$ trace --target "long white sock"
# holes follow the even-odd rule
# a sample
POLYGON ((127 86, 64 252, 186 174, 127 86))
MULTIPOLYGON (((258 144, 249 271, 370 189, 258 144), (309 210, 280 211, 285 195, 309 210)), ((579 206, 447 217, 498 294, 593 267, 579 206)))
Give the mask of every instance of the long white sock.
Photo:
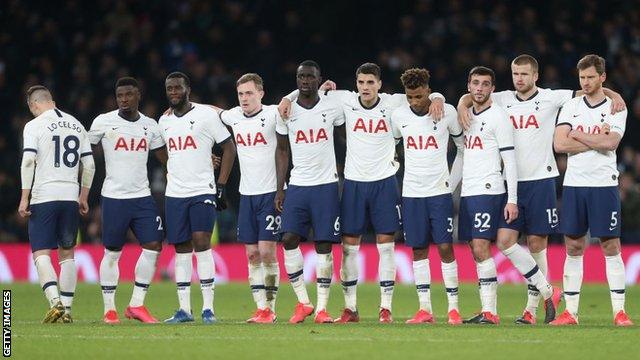
POLYGON ((60 277, 59 281, 60 285, 60 298, 62 303, 65 307, 65 312, 71 314, 71 310, 76 287, 77 283, 77 270, 74 259, 67 259, 59 262, 60 268, 60 277))
POLYGON ((566 305, 566 310, 570 312, 575 317, 577 317, 579 305, 580 292, 583 276, 583 256, 573 256, 567 255, 564 266, 563 285, 564 297, 566 305))
POLYGON ((316 272, 317 290, 317 302, 316 313, 322 310, 325 310, 328 302, 333 271, 333 258, 331 252, 327 254, 317 254, 316 272))
POLYGON ((536 287, 545 300, 551 297, 553 293, 553 289, 537 266, 532 256, 522 247, 517 243, 501 252, 506 256, 525 278, 528 283, 536 287))
POLYGON ((448 311, 454 310, 458 310, 458 274, 457 263, 455 259, 453 262, 449 263, 441 262, 441 268, 443 276, 443 280, 447 296, 448 304, 448 311))
MULTIPOLYGON (((538 306, 541 298, 540 293, 536 287, 532 285, 528 285, 528 296, 526 308, 531 314, 535 316, 537 311, 538 306)), ((532 257, 542 273, 548 281, 548 269, 547 252, 546 248, 541 251, 536 253, 530 252, 532 257)))
POLYGON ((203 299, 203 304, 202 311, 209 309, 213 311, 214 296, 215 282, 214 284, 215 274, 215 266, 211 248, 200 252, 195 252, 197 263, 197 267, 203 299))
POLYGON ((606 274, 610 290, 612 308, 614 315, 621 310, 624 310, 625 300, 625 265, 620 254, 613 256, 605 256, 606 268, 606 274))
POLYGON ((310 302, 305 285, 304 280, 303 273, 304 259, 298 246, 297 248, 290 250, 284 250, 285 264, 285 268, 294 291, 299 303, 310 304, 310 302))
POLYGON ((264 280, 265 278, 262 263, 254 264, 249 262, 248 267, 248 277, 251 290, 254 301, 258 309, 265 309, 267 306, 266 301, 266 297, 264 280))
POLYGON ((359 275, 358 270, 358 262, 357 262, 360 245, 356 245, 342 244, 342 256, 340 274, 345 302, 345 307, 353 311, 357 311, 357 283, 359 275))
POLYGON ((492 257, 484 261, 476 263, 477 271, 479 282, 479 290, 482 307, 483 312, 489 311, 493 314, 497 314, 497 273, 495 263, 492 257))
POLYGON ((429 259, 422 259, 424 260, 413 261, 413 266, 414 276, 419 303, 420 310, 424 310, 432 314, 432 308, 430 294, 430 289, 431 281, 429 259))
POLYGON ((119 278, 119 268, 118 263, 121 255, 121 251, 112 251, 105 248, 103 257, 101 261, 99 270, 100 276, 100 282, 104 306, 104 313, 105 313, 111 310, 116 310, 115 301, 116 290, 119 278))
POLYGON ((39 255, 34 261, 40 283, 50 307, 51 307, 60 301, 60 297, 57 284, 57 277, 49 255, 39 255))
POLYGON ((267 304, 274 313, 276 310, 276 300, 279 287, 280 277, 280 268, 277 261, 272 263, 263 263, 264 276, 265 292, 267 304))
POLYGON ((392 301, 394 289, 396 273, 395 253, 394 249, 396 244, 392 242, 388 243, 377 244, 377 247, 379 255, 379 264, 378 271, 380 283, 381 299, 381 303, 380 307, 386 309, 391 310, 392 306, 392 301))
POLYGON ((192 253, 176 253, 175 258, 175 277, 177 288, 178 299, 180 308, 189 314, 191 314, 190 292, 191 288, 191 281, 193 269, 192 257, 192 253))
POLYGON ((155 273, 157 260, 161 252, 146 249, 142 249, 142 251, 137 262, 135 269, 135 279, 133 292, 130 301, 129 306, 134 307, 138 307, 144 305, 144 302, 147 291, 155 273))

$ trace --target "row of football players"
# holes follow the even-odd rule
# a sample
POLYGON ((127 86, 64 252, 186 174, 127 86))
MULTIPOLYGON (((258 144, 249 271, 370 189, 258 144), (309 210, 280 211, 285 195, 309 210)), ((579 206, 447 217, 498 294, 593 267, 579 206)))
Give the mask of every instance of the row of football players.
MULTIPOLYGON (((495 76, 491 70, 480 66, 469 71, 468 94, 462 98, 457 112, 437 94, 430 94, 429 73, 423 69, 408 69, 402 76, 405 94, 379 94, 381 75, 376 64, 365 63, 356 70, 357 93, 335 90, 335 84, 326 81, 320 94, 320 67, 312 61, 302 62, 297 71, 298 90, 282 101, 280 108, 262 105, 263 83, 257 74, 246 74, 236 82, 240 106, 227 111, 189 102, 189 77, 173 72, 166 79, 166 92, 171 108, 156 123, 138 112, 139 92, 136 80, 124 77, 115 85, 119 109, 95 118, 87 137, 73 118, 56 109, 49 92, 41 87, 29 89, 29 106, 37 118, 26 126, 21 213, 29 216, 30 240, 43 289, 52 306, 44 321, 69 318, 73 291, 66 274, 73 257, 61 257, 60 295, 48 253, 59 244, 62 252, 72 249, 75 199, 40 180, 43 166, 50 180, 60 169, 77 171, 78 158, 83 160, 83 182, 79 204, 84 212, 92 168, 86 138, 96 145, 102 141, 107 170, 102 195, 104 257, 99 270, 105 305, 105 323, 120 322, 113 302, 118 278, 117 262, 129 227, 144 247, 136 268, 134 293, 124 316, 156 323, 143 304, 161 246, 163 225, 150 193, 145 169, 150 149, 167 162, 166 221, 168 243, 175 245, 179 311, 165 322, 193 322, 189 293, 194 249, 203 297, 203 322, 214 323, 213 302, 214 266, 209 243, 216 208, 224 209, 224 187, 237 151, 223 122, 235 135, 241 171, 238 239, 246 244, 249 266, 249 279, 258 310, 248 322, 274 322, 279 269, 275 256, 275 241, 282 232, 286 270, 299 302, 289 322, 301 322, 315 311, 315 322, 334 322, 326 311, 332 272, 331 244, 342 241, 343 257, 341 277, 345 298, 345 311, 335 322, 358 322, 356 301, 357 255, 360 239, 370 221, 373 226, 380 255, 381 322, 391 322, 391 304, 395 275, 393 234, 403 225, 406 243, 413 248, 415 277, 420 309, 408 323, 434 322, 430 302, 428 242, 433 241, 439 250, 449 305, 448 320, 452 325, 462 323, 457 305, 457 267, 452 247, 453 215, 451 192, 463 178, 459 238, 469 241, 477 265, 483 311, 466 322, 499 323, 496 308, 496 269, 489 250, 492 239, 529 282, 529 300, 519 323, 533 324, 540 297, 545 299, 547 323, 555 318, 554 292, 546 279, 546 236, 559 226, 554 194, 554 178, 558 175, 553 154, 555 114, 564 105, 555 135, 556 151, 570 153, 561 230, 568 236, 564 286, 567 309, 554 324, 576 323, 585 236, 588 229, 603 241, 616 324, 631 324, 624 312, 624 272, 619 243, 619 203, 614 151, 624 131, 626 111, 619 95, 601 87, 605 77, 603 59, 591 54, 578 63, 582 89, 577 99, 572 91, 537 89, 537 61, 526 54, 512 61, 515 91, 493 93, 495 76), (303 258, 297 244, 312 228, 316 239, 318 300, 314 310, 302 279, 303 258), (339 201, 333 140, 334 132, 347 141, 344 191, 339 201), (405 173, 401 200, 397 194, 396 136, 405 154, 405 173), (216 185, 210 153, 215 142, 221 144, 224 151, 216 185), (28 206, 30 159, 38 162, 30 212, 28 206), (446 156, 450 136, 459 149, 450 176, 446 156), (519 232, 527 233, 531 255, 516 243, 519 232), (290 148, 293 164, 285 201, 284 191, 290 148), (59 216, 64 226, 56 228, 51 219, 59 216)), ((79 185, 67 179, 68 194, 79 185)))

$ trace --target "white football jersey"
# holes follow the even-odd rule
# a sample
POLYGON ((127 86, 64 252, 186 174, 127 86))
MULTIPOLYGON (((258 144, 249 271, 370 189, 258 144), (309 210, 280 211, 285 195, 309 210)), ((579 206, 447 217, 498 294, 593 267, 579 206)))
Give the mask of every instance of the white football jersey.
POLYGON ((405 161, 402 197, 428 197, 451 193, 447 155, 449 136, 462 140, 463 131, 457 120, 457 112, 451 104, 444 104, 444 117, 438 122, 434 121, 429 115, 418 115, 407 104, 395 110, 391 116, 391 121, 394 137, 403 139, 404 155, 405 161))
POLYGON ((464 132, 464 142, 465 148, 464 153, 462 187, 461 196, 488 195, 502 194, 506 192, 504 183, 505 179, 502 173, 501 155, 500 151, 514 151, 513 130, 506 112, 496 104, 492 104, 490 107, 476 114, 472 107, 470 110, 472 115, 470 129, 464 132))
POLYGON ((81 157, 92 156, 91 146, 88 140, 86 131, 81 123, 74 117, 57 109, 51 109, 43 113, 26 124, 23 131, 23 151, 28 151, 36 153, 36 166, 31 195, 31 204, 36 204, 53 201, 78 201, 79 191, 79 182, 78 182, 81 157))
POLYGON ((193 108, 178 118, 172 111, 160 117, 159 124, 162 137, 165 142, 168 153, 166 196, 182 198, 206 194, 216 194, 216 184, 212 159, 212 148, 216 143, 220 144, 231 139, 228 130, 222 123, 216 110, 210 106, 191 102, 193 108))
POLYGON ((529 181, 556 177, 559 175, 553 151, 553 137, 557 113, 564 103, 574 97, 576 91, 570 90, 555 90, 539 88, 529 99, 520 99, 515 91, 503 91, 492 94, 492 100, 506 111, 514 130, 513 134, 516 153, 516 159, 518 175, 518 181, 529 181))
POLYGON ((275 154, 277 146, 276 127, 278 116, 277 105, 263 105, 261 110, 254 115, 246 116, 240 107, 221 112, 220 116, 224 124, 232 128, 235 137, 241 174, 239 192, 243 195, 258 195, 276 191, 276 173, 275 154))
POLYGON ((125 199, 149 196, 150 192, 147 171, 147 164, 149 151, 158 149, 165 145, 160 133, 159 127, 156 121, 140 113, 139 119, 135 121, 129 121, 119 116, 117 109, 100 115, 95 118, 89 131, 89 140, 94 146, 101 142, 104 154, 106 173, 101 193, 104 197, 119 199, 125 199))
POLYGON ((395 151, 395 144, 389 119, 392 112, 401 105, 406 103, 406 94, 392 94, 380 93, 377 103, 370 107, 366 107, 360 102, 359 93, 345 90, 322 92, 330 98, 335 99, 342 104, 345 117, 347 147, 344 174, 346 179, 357 181, 368 182, 384 179, 394 175, 399 168, 398 163, 394 161, 395 151))
POLYGON ((290 177, 290 184, 300 186, 311 186, 337 182, 338 178, 334 146, 334 127, 343 125, 345 121, 342 107, 339 103, 325 97, 320 97, 318 102, 313 107, 308 109, 299 105, 297 101, 292 104, 289 119, 285 122, 279 117, 276 129, 280 135, 288 135, 291 148, 293 167, 290 177))
MULTIPOLYGON (((591 150, 575 154, 568 154, 567 166, 563 186, 595 187, 617 186, 619 173, 617 169, 617 159, 615 151, 602 151, 591 150)), ((616 132, 623 136, 625 131, 626 125, 627 110, 611 115, 610 110, 612 100, 608 97, 600 103, 592 105, 588 104, 585 96, 581 96, 571 100, 564 105, 558 119, 558 125, 570 125, 573 130, 580 131, 590 134, 599 134, 604 123, 609 123, 612 132, 616 132)))

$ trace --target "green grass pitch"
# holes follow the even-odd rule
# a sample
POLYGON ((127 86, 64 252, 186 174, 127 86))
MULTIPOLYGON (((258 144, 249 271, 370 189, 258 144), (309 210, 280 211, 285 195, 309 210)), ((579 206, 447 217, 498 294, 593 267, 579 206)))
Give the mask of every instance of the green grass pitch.
MULTIPOLYGON (((122 324, 113 326, 102 324, 101 319, 103 306, 99 286, 94 284, 78 284, 74 306, 74 324, 40 324, 47 306, 42 292, 36 284, 1 284, 2 289, 12 289, 12 356, 21 359, 197 359, 201 358, 218 359, 332 359, 336 358, 397 359, 421 358, 454 359, 552 359, 640 358, 640 327, 614 328, 607 285, 586 285, 582 288, 580 326, 568 328, 556 328, 540 324, 532 327, 514 325, 513 321, 526 303, 526 285, 501 285, 499 289, 498 308, 502 323, 498 326, 478 325, 453 327, 446 324, 446 298, 442 284, 433 284, 432 299, 438 324, 432 325, 407 325, 403 322, 417 311, 417 297, 414 287, 405 285, 396 286, 394 297, 394 324, 377 324, 379 289, 375 284, 359 285, 358 297, 361 320, 359 324, 336 325, 332 324, 315 325, 309 317, 303 325, 291 325, 287 322, 296 301, 291 287, 286 282, 281 285, 277 308, 279 322, 274 325, 245 324, 244 320, 255 310, 247 283, 218 285, 215 294, 215 308, 219 323, 208 327, 200 322, 201 296, 198 286, 192 286, 192 301, 196 323, 182 325, 146 325, 124 319, 122 314, 131 294, 132 283, 124 283, 117 288, 117 302, 122 324)), ((168 318, 178 305, 173 283, 153 283, 149 291, 146 303, 153 314, 160 319, 168 318)), ((480 308, 476 285, 466 284, 460 287, 460 303, 462 316, 467 317, 480 308)), ((632 319, 640 324, 640 287, 629 287, 627 293, 627 310, 632 319)), ((339 285, 333 285, 328 309, 331 315, 338 316, 344 303, 339 285)), ((315 285, 308 285, 310 296, 315 301, 315 285)), ((539 320, 544 311, 540 307, 539 320)))

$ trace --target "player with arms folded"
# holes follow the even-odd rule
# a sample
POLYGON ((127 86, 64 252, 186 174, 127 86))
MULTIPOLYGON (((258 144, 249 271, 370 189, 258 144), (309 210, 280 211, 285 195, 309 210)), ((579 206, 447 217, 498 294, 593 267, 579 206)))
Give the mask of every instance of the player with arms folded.
POLYGON ((229 132, 222 123, 216 110, 210 106, 189 102, 189 96, 191 91, 189 78, 181 72, 173 72, 166 77, 165 84, 166 95, 171 108, 159 120, 160 131, 166 146, 168 155, 167 168, 167 183, 165 209, 166 227, 168 243, 175 246, 175 275, 179 304, 179 308, 173 316, 164 322, 169 323, 193 322, 190 299, 190 287, 193 268, 192 261, 192 254, 195 250, 199 280, 203 298, 202 319, 204 324, 211 324, 217 321, 213 311, 215 266, 210 245, 217 210, 222 210, 226 208, 224 188, 236 156, 236 149, 229 132), (217 142, 222 147, 223 153, 220 172, 216 183, 212 158, 212 149, 217 142))
POLYGON ((84 216, 89 212, 88 197, 95 170, 95 166, 86 131, 80 122, 72 116, 57 109, 49 90, 45 86, 37 85, 27 89, 27 102, 30 112, 36 117, 25 125, 23 133, 23 156, 21 166, 22 191, 18 212, 23 217, 29 217, 28 225, 29 239, 35 266, 41 286, 49 303, 50 307, 42 323, 52 323, 60 319, 66 323, 72 322, 71 310, 77 279, 77 271, 74 259, 74 250, 79 222, 78 212, 84 216), (59 288, 55 270, 50 257, 52 249, 58 249, 58 259, 60 266, 60 275, 59 288), (80 172, 81 184, 77 183, 80 172))
MULTIPOLYGON (((517 219, 508 225, 504 220, 498 225, 501 229, 498 237, 508 237, 509 243, 516 244, 520 232, 526 234, 528 249, 540 269, 547 277, 547 251, 548 235, 558 232, 559 216, 556 206, 556 185, 555 178, 559 175, 553 151, 553 136, 557 114, 562 105, 577 94, 581 95, 582 91, 542 89, 536 85, 539 75, 539 66, 537 60, 529 55, 524 54, 516 57, 511 64, 511 74, 515 91, 511 90, 491 93, 491 98, 494 103, 503 108, 508 114, 514 130, 514 143, 518 175, 518 201, 519 215, 517 219)), ((529 285, 527 305, 522 315, 515 320, 519 324, 535 324, 537 308, 541 298, 540 292, 533 285, 529 285)), ((471 94, 461 97, 459 105, 459 116, 463 125, 467 126, 470 114, 467 109, 472 106, 471 94)), ((608 89, 603 90, 615 100, 612 105, 612 113, 624 109, 624 102, 620 95, 608 89)), ((554 304, 556 308, 560 298, 560 289, 554 289, 554 304)))
POLYGON ((220 113, 220 117, 224 124, 231 128, 235 136, 241 175, 239 191, 241 195, 238 219, 238 241, 244 243, 248 260, 249 281, 257 309, 254 315, 246 321, 252 323, 272 323, 276 321, 275 302, 279 284, 280 271, 276 256, 276 248, 281 222, 280 215, 274 204, 277 182, 275 156, 277 143, 276 126, 278 115, 277 105, 266 106, 261 103, 264 95, 263 80, 258 74, 248 73, 237 79, 237 95, 240 106, 220 113))
POLYGON ((605 95, 602 85, 606 78, 604 58, 596 55, 587 55, 580 60, 577 65, 580 83, 584 95, 568 101, 563 107, 559 115, 554 140, 555 151, 568 154, 567 169, 563 183, 561 232, 565 234, 565 243, 567 254, 564 265, 563 287, 566 309, 551 325, 578 325, 578 307, 583 274, 583 256, 586 243, 585 236, 588 230, 591 236, 600 238, 601 247, 605 257, 607 279, 609 284, 615 326, 629 326, 634 325, 624 310, 625 300, 625 268, 621 255, 620 233, 621 229, 620 204, 616 150, 625 132, 627 110, 611 115, 608 110, 613 100, 605 95))
POLYGON ((413 270, 419 301, 419 310, 407 324, 435 323, 431 304, 430 291, 431 280, 428 254, 430 238, 436 245, 441 259, 441 265, 448 302, 448 323, 454 325, 462 324, 458 308, 458 273, 453 247, 453 201, 451 193, 459 184, 462 172, 463 132, 458 122, 455 108, 448 104, 444 104, 444 118, 439 122, 427 113, 430 105, 429 71, 415 68, 404 72, 401 77, 408 103, 395 110, 391 115, 391 120, 394 136, 402 141, 405 163, 402 196, 402 215, 405 238, 405 244, 413 248, 413 270), (450 177, 447 159, 447 153, 450 135, 453 139, 457 150, 450 177))
POLYGON ((119 276, 119 261, 126 238, 127 232, 130 228, 140 243, 142 251, 136 263, 134 289, 129 304, 124 313, 127 318, 138 320, 145 323, 158 323, 157 319, 152 316, 144 305, 146 293, 155 273, 157 260, 162 248, 162 240, 164 234, 162 220, 156 204, 151 194, 147 172, 147 163, 150 152, 163 149, 164 145, 157 122, 138 111, 141 96, 137 80, 130 77, 122 77, 116 83, 115 92, 118 109, 98 116, 93 122, 89 131, 89 138, 94 147, 101 143, 105 159, 106 175, 101 191, 102 225, 102 240, 105 248, 100 267, 100 283, 102 290, 104 309, 103 321, 112 325, 120 322, 115 304, 115 294, 119 276))

